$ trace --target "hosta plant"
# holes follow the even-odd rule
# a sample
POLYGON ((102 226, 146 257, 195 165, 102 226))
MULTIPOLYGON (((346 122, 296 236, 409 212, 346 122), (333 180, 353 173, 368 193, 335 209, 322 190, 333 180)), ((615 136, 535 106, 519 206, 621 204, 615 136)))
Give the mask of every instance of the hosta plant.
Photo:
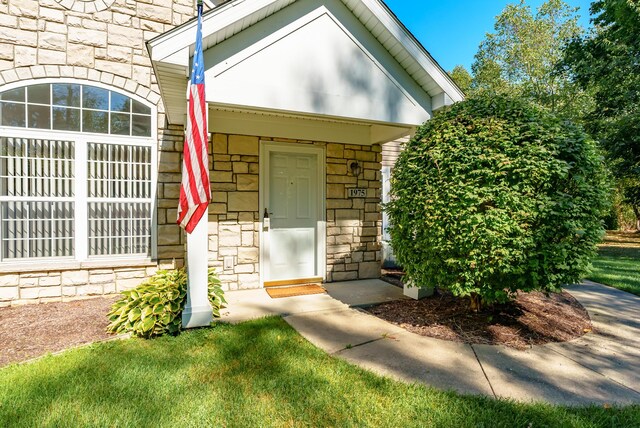
MULTIPOLYGON (((109 321, 108 331, 114 333, 126 333, 130 332, 136 336, 148 338, 168 334, 176 334, 182 329, 182 313, 186 304, 187 284, 187 276, 184 269, 178 270, 161 270, 134 289, 122 292, 123 297, 114 304, 108 315, 109 321)), ((213 317, 220 317, 220 310, 226 303, 220 282, 214 270, 210 268, 208 276, 208 290, 209 300, 213 308, 213 317)))

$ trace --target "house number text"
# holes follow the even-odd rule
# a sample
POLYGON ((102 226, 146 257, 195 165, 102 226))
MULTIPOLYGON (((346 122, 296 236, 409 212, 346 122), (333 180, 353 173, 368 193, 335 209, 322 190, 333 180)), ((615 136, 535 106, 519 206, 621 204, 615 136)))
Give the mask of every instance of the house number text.
POLYGON ((367 194, 366 189, 353 188, 349 188, 348 191, 348 197, 351 198, 366 198, 367 194))

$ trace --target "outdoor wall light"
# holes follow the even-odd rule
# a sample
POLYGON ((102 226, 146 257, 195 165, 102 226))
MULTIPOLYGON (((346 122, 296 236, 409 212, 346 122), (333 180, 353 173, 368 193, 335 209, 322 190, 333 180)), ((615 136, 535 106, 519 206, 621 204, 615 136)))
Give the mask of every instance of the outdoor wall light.
POLYGON ((357 177, 360 175, 362 168, 358 161, 353 160, 348 162, 348 170, 352 176, 357 177))

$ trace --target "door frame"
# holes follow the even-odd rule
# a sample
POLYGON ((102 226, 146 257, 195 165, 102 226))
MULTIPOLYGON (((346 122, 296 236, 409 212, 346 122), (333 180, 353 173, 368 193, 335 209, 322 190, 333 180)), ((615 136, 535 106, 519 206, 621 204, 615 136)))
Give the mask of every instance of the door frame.
POLYGON ((260 239, 259 244, 260 262, 260 285, 264 288, 267 253, 269 242, 269 234, 264 232, 263 215, 266 204, 269 199, 269 178, 270 156, 271 152, 314 154, 317 156, 317 189, 318 193, 316 237, 317 252, 316 259, 316 276, 326 280, 326 161, 326 153, 324 147, 307 144, 293 143, 276 141, 260 140, 259 175, 259 221, 260 239))

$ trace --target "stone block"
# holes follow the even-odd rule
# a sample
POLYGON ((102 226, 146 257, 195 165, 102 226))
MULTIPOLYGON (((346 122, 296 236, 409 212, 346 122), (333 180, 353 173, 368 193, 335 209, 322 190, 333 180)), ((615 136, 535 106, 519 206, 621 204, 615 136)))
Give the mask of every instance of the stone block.
POLYGON ((112 24, 108 24, 109 45, 115 45, 136 48, 140 48, 143 42, 143 32, 140 30, 124 26, 112 24))
POLYGON ((146 19, 167 24, 172 24, 172 9, 168 7, 159 6, 145 3, 141 2, 137 2, 137 12, 136 16, 142 19, 146 19))
POLYGON ((14 58, 14 48, 12 45, 4 43, 0 44, 0 60, 5 60, 12 61, 14 58))
POLYGON ((234 272, 239 274, 252 273, 254 272, 254 264, 237 264, 234 268, 234 272))
POLYGON ((354 280, 358 278, 358 272, 354 271, 351 271, 347 272, 332 272, 332 281, 343 281, 354 280))
POLYGON ((61 297, 62 295, 62 288, 59 286, 52 286, 48 287, 40 287, 38 288, 39 292, 39 298, 44 298, 61 297))
POLYGON ((221 247, 241 247, 241 231, 239 225, 221 225, 219 228, 219 235, 218 233, 219 245, 221 247))
POLYGON ((16 285, 15 287, 0 287, 0 301, 8 301, 15 300, 19 299, 19 289, 16 285))
POLYGON ((246 136, 234 135, 230 135, 228 141, 228 150, 230 154, 235 154, 257 156, 259 151, 258 147, 259 141, 258 137, 246 136))
POLYGON ((89 279, 89 283, 92 284, 100 284, 109 283, 115 281, 115 273, 94 274, 93 271, 90 275, 89 279))
POLYGON ((216 154, 226 154, 227 152, 227 136, 223 134, 214 134, 213 139, 213 153, 216 154))
POLYGON ((75 28, 68 33, 68 41, 71 43, 75 43, 87 46, 102 47, 107 47, 107 33, 101 31, 82 28, 75 28))
POLYGON ((172 225, 158 225, 158 245, 176 245, 180 244, 180 239, 182 233, 180 227, 176 224, 172 225))
POLYGON ((238 174, 236 178, 237 180, 237 189, 240 191, 258 191, 259 187, 259 179, 258 175, 244 174, 238 174))
POLYGON ((240 247, 237 252, 238 262, 239 264, 252 263, 259 263, 259 249, 256 247, 240 247))
POLYGON ((381 277, 381 264, 378 262, 363 262, 359 263, 358 272, 358 276, 360 279, 377 278, 381 277))
POLYGON ((326 156, 329 158, 344 158, 345 156, 344 145, 340 144, 327 144, 327 152, 326 156))
POLYGON ((63 271, 61 274, 61 282, 63 286, 67 286, 84 285, 89 283, 89 272, 81 270, 77 270, 73 271, 63 271))
POLYGON ((66 51, 58 51, 46 49, 38 48, 38 62, 41 64, 49 64, 62 65, 66 64, 66 51))
POLYGON ((258 198, 258 192, 230 192, 228 195, 228 211, 238 212, 245 211, 257 212, 259 207, 258 198))
POLYGON ((115 273, 116 277, 116 281, 120 280, 129 279, 141 279, 145 278, 145 272, 144 268, 140 268, 142 269, 131 269, 116 271, 115 273))
POLYGON ((336 199, 346 198, 346 192, 344 184, 327 184, 327 198, 336 199))
POLYGON ((233 172, 236 174, 247 174, 249 171, 249 164, 245 162, 234 162, 233 165, 233 172))
POLYGON ((76 295, 79 296, 100 295, 104 294, 104 289, 102 284, 88 284, 90 285, 78 286, 76 290, 76 295))
MULTIPOLYGON (((224 162, 214 161, 213 167, 214 171, 232 171, 232 163, 230 162, 224 162)), ((218 175, 214 173, 214 178, 218 175)), ((232 181, 230 180, 224 180, 227 181, 232 181)))
POLYGON ((42 287, 58 286, 62 283, 61 282, 60 274, 55 274, 51 276, 47 276, 39 278, 38 283, 39 286, 42 287))
POLYGON ((136 287, 142 283, 144 279, 138 278, 135 278, 131 279, 123 279, 117 280, 115 281, 116 289, 118 292, 122 291, 129 290, 136 287))
POLYGON ((3 275, 0 275, 0 287, 12 287, 16 286, 16 288, 19 284, 20 279, 19 275, 15 274, 7 274, 3 275))

